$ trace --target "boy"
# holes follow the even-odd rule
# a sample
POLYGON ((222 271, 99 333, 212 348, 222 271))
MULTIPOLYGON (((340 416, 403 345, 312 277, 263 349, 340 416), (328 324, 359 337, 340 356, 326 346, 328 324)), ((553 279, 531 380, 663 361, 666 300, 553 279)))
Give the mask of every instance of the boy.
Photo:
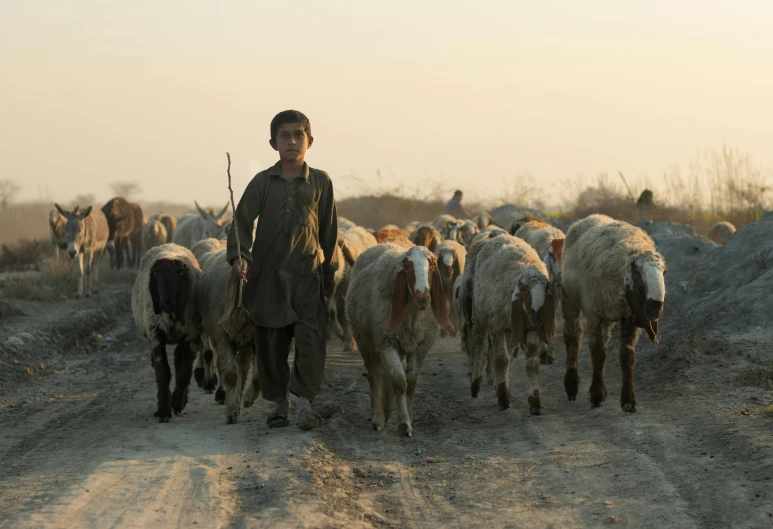
POLYGON ((287 390, 297 396, 297 425, 306 431, 322 425, 322 417, 311 408, 322 379, 326 353, 325 331, 326 323, 325 298, 332 293, 334 274, 339 265, 335 251, 337 240, 337 216, 331 180, 324 171, 310 168, 303 159, 313 142, 308 118, 298 111, 288 110, 276 115, 270 125, 270 146, 279 153, 280 159, 274 166, 257 174, 248 185, 237 207, 235 217, 240 245, 238 249, 234 230, 230 230, 228 237, 227 258, 235 278, 246 282, 243 288, 243 302, 255 327, 256 363, 263 398, 275 402, 275 409, 267 416, 268 427, 289 426, 287 390), (291 374, 288 362, 290 340, 295 337, 294 367, 291 374), (252 230, 256 217, 258 222, 253 245, 252 230), (243 262, 240 268, 238 259, 240 254, 243 262))

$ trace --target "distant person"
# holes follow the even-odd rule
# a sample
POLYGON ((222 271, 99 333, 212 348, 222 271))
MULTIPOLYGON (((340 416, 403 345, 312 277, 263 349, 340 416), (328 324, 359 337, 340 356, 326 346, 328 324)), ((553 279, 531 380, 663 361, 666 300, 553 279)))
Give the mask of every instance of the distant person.
POLYGON ((326 298, 332 294, 335 270, 340 266, 335 252, 337 243, 337 216, 332 183, 326 172, 308 167, 303 157, 313 141, 308 118, 298 111, 288 110, 276 115, 270 125, 270 146, 279 153, 280 160, 270 168, 259 173, 250 181, 235 212, 235 224, 238 230, 239 246, 233 228, 228 233, 227 257, 234 278, 244 281, 243 302, 255 327, 256 365, 263 398, 274 402, 276 408, 267 415, 268 427, 288 426, 289 405, 287 391, 297 396, 297 426, 306 431, 322 425, 322 417, 311 407, 321 384, 326 356, 326 298), (289 350, 292 337, 295 341, 294 365, 291 372, 288 362, 289 350), (259 218, 253 244, 253 222, 259 218))
POLYGON ((462 218, 466 218, 466 214, 461 204, 463 194, 461 190, 455 190, 453 197, 446 204, 444 210, 444 214, 448 214, 453 216, 459 219, 462 218))

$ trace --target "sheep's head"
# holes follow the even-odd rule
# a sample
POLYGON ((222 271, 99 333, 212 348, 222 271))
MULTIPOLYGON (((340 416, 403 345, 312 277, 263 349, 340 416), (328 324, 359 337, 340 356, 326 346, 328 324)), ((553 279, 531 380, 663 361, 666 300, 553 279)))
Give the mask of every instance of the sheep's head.
POLYGON ((55 204, 57 211, 66 219, 65 232, 67 243, 67 253, 72 259, 81 252, 86 238, 86 227, 83 221, 92 211, 91 205, 81 212, 77 206, 70 212, 63 209, 57 204, 55 204))
POLYGON ((563 247, 565 239, 564 238, 552 239, 543 262, 546 266, 550 275, 551 281, 560 281, 563 247))
POLYGON ((483 229, 492 223, 492 217, 488 212, 484 212, 476 217, 478 229, 482 230, 483 229))
POLYGON ((514 288, 511 299, 511 323, 513 338, 516 345, 526 340, 526 330, 536 330, 541 340, 547 344, 551 345, 555 327, 555 307, 550 282, 544 274, 535 269, 530 269, 524 271, 514 288))
POLYGON ((154 313, 158 315, 163 312, 167 314, 174 314, 176 319, 181 323, 185 323, 184 315, 189 293, 189 270, 185 263, 176 259, 159 259, 152 266, 150 272, 149 288, 153 305, 154 313))
POLYGON ((626 299, 633 313, 635 325, 644 328, 652 341, 658 344, 658 321, 663 312, 665 293, 664 275, 667 269, 664 258, 657 252, 647 251, 632 255, 629 259, 624 278, 625 294, 626 299))
POLYGON ((446 234, 446 239, 450 240, 459 241, 461 240, 461 229, 464 222, 456 220, 457 221, 450 221, 447 223, 445 232, 446 234))
POLYGON ((430 305, 434 315, 443 328, 450 332, 456 331, 448 319, 448 313, 442 281, 437 263, 437 258, 426 247, 416 246, 409 249, 402 260, 402 266, 396 278, 392 301, 389 329, 393 331, 399 327, 404 317, 410 298, 419 310, 424 310, 430 305))
POLYGON ((461 228, 461 242, 465 247, 469 247, 472 243, 473 238, 480 232, 478 225, 473 222, 468 220, 464 222, 461 228))

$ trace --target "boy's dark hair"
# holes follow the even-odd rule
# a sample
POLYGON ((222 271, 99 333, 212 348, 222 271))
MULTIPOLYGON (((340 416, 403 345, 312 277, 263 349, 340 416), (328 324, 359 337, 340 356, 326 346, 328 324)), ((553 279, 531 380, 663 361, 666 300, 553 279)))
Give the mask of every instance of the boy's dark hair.
POLYGON ((456 191, 455 189, 454 196, 459 196, 463 195, 463 193, 462 191, 457 189, 456 191))
POLYGON ((302 127, 308 136, 311 137, 310 120, 302 113, 295 110, 288 110, 278 113, 272 120, 270 126, 271 139, 276 141, 277 134, 279 129, 282 125, 294 123, 300 123, 302 127))

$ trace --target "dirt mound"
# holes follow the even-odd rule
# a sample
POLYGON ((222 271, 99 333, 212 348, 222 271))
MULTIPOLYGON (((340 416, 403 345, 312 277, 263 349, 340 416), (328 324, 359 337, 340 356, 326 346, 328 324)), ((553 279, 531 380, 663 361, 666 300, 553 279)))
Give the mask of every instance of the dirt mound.
POLYGON ((760 221, 749 224, 738 230, 725 246, 718 246, 704 237, 696 235, 690 226, 672 223, 649 223, 645 220, 639 223, 652 237, 661 253, 665 256, 669 270, 666 279, 668 298, 664 325, 712 331, 749 332, 765 326, 773 315, 773 213, 768 213, 760 221))

